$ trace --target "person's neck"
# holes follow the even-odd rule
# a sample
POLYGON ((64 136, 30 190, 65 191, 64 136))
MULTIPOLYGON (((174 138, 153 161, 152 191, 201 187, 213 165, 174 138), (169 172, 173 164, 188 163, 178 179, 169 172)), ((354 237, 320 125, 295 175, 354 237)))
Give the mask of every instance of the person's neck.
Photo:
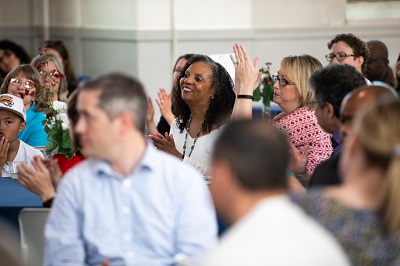
POLYGON ((339 119, 336 116, 331 119, 329 131, 328 133, 332 134, 336 132, 340 129, 341 124, 339 119))
POLYGON ((195 107, 191 107, 190 109, 191 111, 192 121, 201 121, 201 123, 204 119, 206 114, 207 108, 195 107))
POLYGON ((28 103, 24 105, 25 111, 28 111, 29 110, 31 106, 31 102, 28 103))
POLYGON ((376 167, 370 167, 360 171, 355 171, 349 172, 345 175, 344 182, 341 186, 327 190, 327 195, 331 196, 348 207, 356 209, 370 209, 375 210, 379 208, 380 204, 381 189, 383 184, 384 176, 384 172, 380 169, 376 167))
POLYGON ((284 106, 280 106, 285 115, 287 115, 293 112, 297 109, 301 107, 299 103, 289 103, 291 104, 287 104, 284 106))
POLYGON ((230 205, 231 205, 231 213, 229 219, 230 224, 234 224, 244 217, 262 200, 277 196, 285 195, 285 189, 273 189, 266 191, 260 191, 256 192, 252 191, 246 191, 248 192, 242 191, 241 193, 237 193, 230 205))
POLYGON ((205 118, 206 111, 204 111, 204 109, 197 108, 193 108, 192 110, 191 108, 191 119, 189 127, 189 133, 192 137, 196 137, 199 131, 201 136, 203 134, 206 132, 201 132, 198 130, 202 130, 203 123, 205 118))
POLYGON ((119 143, 122 145, 115 145, 113 151, 115 151, 113 155, 113 159, 109 160, 108 161, 112 169, 117 173, 125 177, 129 175, 141 160, 145 152, 147 144, 145 138, 141 135, 134 134, 126 137, 126 141, 119 143))

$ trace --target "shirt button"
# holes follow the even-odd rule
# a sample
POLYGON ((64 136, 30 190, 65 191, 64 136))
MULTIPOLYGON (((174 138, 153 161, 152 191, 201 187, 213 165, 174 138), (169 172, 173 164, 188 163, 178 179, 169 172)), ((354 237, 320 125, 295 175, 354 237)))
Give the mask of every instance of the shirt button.
POLYGON ((130 213, 130 209, 127 207, 123 207, 122 209, 123 213, 128 214, 130 213))
POLYGON ((128 235, 124 235, 124 237, 123 237, 125 241, 130 241, 131 237, 128 235))

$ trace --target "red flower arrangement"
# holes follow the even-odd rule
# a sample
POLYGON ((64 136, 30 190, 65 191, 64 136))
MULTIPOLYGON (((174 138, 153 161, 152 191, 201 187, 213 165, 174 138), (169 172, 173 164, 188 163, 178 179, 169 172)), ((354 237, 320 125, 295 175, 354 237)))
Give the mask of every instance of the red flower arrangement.
POLYGON ((273 99, 273 87, 274 81, 273 83, 272 77, 270 73, 270 67, 271 63, 270 62, 266 62, 264 67, 260 68, 260 72, 262 73, 259 85, 258 86, 253 93, 254 101, 259 101, 261 98, 265 109, 269 109, 270 103, 273 99))

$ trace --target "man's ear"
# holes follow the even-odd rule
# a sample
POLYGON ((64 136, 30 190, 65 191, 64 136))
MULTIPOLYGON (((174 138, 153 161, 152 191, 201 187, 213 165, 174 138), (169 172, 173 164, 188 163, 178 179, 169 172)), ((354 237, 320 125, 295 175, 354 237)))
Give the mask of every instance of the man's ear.
POLYGON ((218 185, 214 185, 217 187, 221 186, 220 188, 226 189, 230 186, 232 185, 233 179, 232 170, 228 162, 224 160, 213 161, 211 172, 212 183, 216 183, 218 185))
POLYGON ((335 117, 333 105, 327 102, 324 105, 323 109, 324 117, 326 118, 330 118, 331 120, 334 116, 335 117))
POLYGON ((122 126, 121 128, 123 131, 131 129, 132 127, 136 127, 135 124, 135 117, 129 112, 123 112, 119 115, 120 125, 122 126))
POLYGON ((358 67, 359 65, 359 70, 360 68, 362 72, 362 69, 363 71, 362 66, 365 60, 364 57, 360 56, 358 56, 357 58, 356 56, 355 62, 356 60, 358 67))
POLYGON ((22 122, 19 127, 19 128, 18 132, 22 132, 26 126, 26 122, 22 122))

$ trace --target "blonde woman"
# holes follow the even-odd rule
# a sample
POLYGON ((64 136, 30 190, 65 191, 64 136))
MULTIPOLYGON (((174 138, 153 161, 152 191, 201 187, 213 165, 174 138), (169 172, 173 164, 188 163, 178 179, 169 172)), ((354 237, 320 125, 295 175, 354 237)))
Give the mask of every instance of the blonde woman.
MULTIPOLYGON (((400 211, 399 207, 400 197, 400 102, 392 95, 392 99, 374 104, 369 102, 367 109, 357 113, 351 129, 346 136, 340 163, 340 168, 343 179, 342 185, 335 187, 330 187, 324 190, 318 189, 311 190, 306 194, 291 195, 292 200, 300 206, 336 236, 351 260, 353 265, 400 265, 400 211)), ((353 93, 354 97, 361 97, 369 93, 367 87, 353 93)))
MULTIPOLYGON (((277 75, 273 75, 274 85, 274 95, 273 100, 283 110, 271 121, 282 131, 283 131, 294 148, 299 152, 301 156, 308 151, 308 160, 306 165, 306 169, 301 169, 304 174, 309 175, 320 162, 328 158, 333 151, 331 142, 330 135, 324 132, 318 123, 315 115, 311 108, 311 104, 312 92, 307 89, 308 82, 311 75, 317 70, 322 68, 322 64, 315 58, 309 55, 301 55, 299 56, 287 56, 282 59, 277 75)), ((258 84, 258 58, 252 63, 243 45, 235 44, 234 49, 234 56, 231 58, 235 66, 235 74, 236 78, 235 83, 237 95, 234 111, 234 116, 239 117, 251 117, 252 99, 254 84, 258 84)))

